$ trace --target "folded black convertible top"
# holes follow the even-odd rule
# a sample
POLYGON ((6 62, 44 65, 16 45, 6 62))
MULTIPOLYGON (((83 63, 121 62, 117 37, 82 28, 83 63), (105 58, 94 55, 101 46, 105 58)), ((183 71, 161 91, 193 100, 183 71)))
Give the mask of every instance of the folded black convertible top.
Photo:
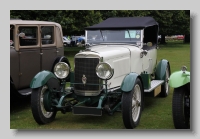
POLYGON ((158 23, 153 19, 155 18, 149 17, 111 17, 113 18, 109 18, 103 21, 98 24, 96 24, 92 26, 87 27, 85 28, 86 30, 101 29, 125 29, 130 28, 128 29, 133 28, 143 28, 151 26, 158 25, 158 23))

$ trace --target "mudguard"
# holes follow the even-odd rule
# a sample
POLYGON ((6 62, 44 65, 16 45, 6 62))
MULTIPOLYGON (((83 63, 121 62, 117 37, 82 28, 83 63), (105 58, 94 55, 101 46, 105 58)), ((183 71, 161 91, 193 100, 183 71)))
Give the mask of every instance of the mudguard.
MULTIPOLYGON (((156 67, 156 69, 155 76, 156 80, 165 80, 165 78, 166 74, 165 76, 167 67, 169 64, 169 73, 171 70, 170 69, 170 65, 168 61, 164 59, 163 59, 160 61, 159 62, 156 67)), ((171 74, 170 72, 169 75, 171 74)))
POLYGON ((136 73, 132 73, 134 72, 127 74, 124 78, 121 85, 121 90, 124 92, 130 92, 133 88, 136 80, 139 75, 136 73))
POLYGON ((58 80, 55 75, 51 72, 49 71, 44 70, 40 72, 35 75, 30 84, 30 88, 37 88, 42 86, 46 84, 49 79, 54 78, 57 80, 58 80))
POLYGON ((177 71, 173 73, 172 73, 170 77, 169 82, 170 87, 176 88, 184 85, 190 82, 190 72, 186 71, 185 72, 181 71, 177 71))

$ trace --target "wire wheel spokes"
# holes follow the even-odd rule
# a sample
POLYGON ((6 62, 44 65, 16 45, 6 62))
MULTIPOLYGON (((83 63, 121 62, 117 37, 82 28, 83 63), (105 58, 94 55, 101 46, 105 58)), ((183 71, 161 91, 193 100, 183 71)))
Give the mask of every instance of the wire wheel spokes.
POLYGON ((165 85, 166 89, 166 93, 168 93, 169 87, 169 71, 167 67, 166 72, 165 85))
POLYGON ((43 101, 44 99, 44 94, 48 89, 48 87, 46 85, 42 87, 40 98, 40 104, 41 110, 43 114, 46 118, 50 118, 52 116, 53 112, 47 112, 44 107, 43 101))
POLYGON ((141 107, 141 93, 140 86, 138 84, 134 87, 134 91, 132 99, 132 118, 135 123, 138 119, 140 113, 141 107))

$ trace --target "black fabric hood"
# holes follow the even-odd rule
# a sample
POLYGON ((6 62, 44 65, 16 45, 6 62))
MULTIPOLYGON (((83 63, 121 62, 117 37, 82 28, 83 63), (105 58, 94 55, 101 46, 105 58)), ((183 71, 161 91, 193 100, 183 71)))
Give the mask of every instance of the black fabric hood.
POLYGON ((112 17, 114 18, 109 18, 103 21, 98 24, 95 24, 95 25, 84 28, 87 30, 104 29, 125 29, 129 28, 127 29, 136 28, 145 28, 151 26, 157 25, 158 27, 158 23, 153 19, 155 18, 149 17, 112 17))

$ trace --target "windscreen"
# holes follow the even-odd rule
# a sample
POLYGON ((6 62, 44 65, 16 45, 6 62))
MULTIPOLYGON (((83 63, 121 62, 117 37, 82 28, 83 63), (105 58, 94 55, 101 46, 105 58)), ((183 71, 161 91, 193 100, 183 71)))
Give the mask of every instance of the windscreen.
POLYGON ((122 42, 129 43, 134 43, 141 42, 142 38, 141 37, 141 30, 135 30, 131 29, 129 30, 89 30, 85 33, 87 33, 86 37, 87 35, 87 43, 104 43, 108 42, 115 43, 124 43, 122 42))

